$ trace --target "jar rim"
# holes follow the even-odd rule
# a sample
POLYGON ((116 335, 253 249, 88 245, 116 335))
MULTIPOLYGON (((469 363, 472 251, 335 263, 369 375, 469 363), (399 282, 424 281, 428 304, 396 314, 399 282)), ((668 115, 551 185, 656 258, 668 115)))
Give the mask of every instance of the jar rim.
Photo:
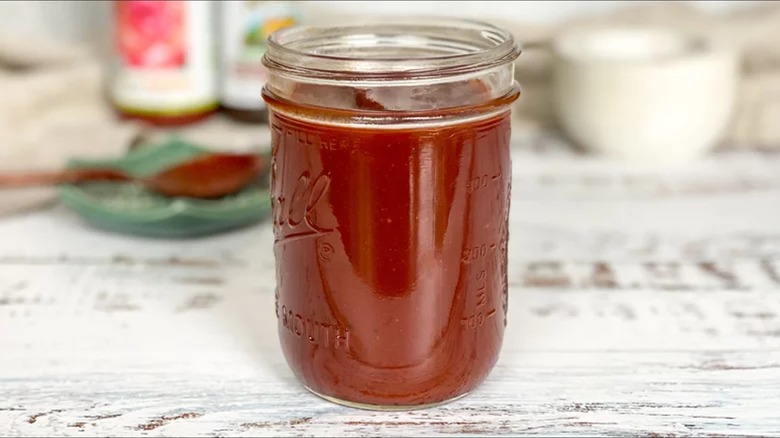
POLYGON ((358 80, 363 79, 400 79, 438 77, 477 71, 514 61, 520 55, 520 48, 510 32, 487 23, 473 20, 412 17, 381 21, 368 21, 342 26, 293 26, 277 30, 269 36, 267 49, 263 63, 271 70, 312 77, 358 80))

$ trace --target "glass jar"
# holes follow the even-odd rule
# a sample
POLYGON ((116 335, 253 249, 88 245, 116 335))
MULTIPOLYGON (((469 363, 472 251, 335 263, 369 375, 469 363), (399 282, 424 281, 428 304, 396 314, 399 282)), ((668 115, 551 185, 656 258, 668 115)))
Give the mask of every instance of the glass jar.
POLYGON ((467 394, 484 380, 497 360, 506 323, 508 218, 511 181, 510 142, 510 105, 520 96, 512 64, 520 52, 510 33, 481 22, 414 20, 338 27, 290 27, 272 34, 264 60, 270 75, 262 93, 269 106, 273 154, 271 184, 276 266, 276 314, 283 353, 294 374, 309 390, 326 399, 350 406, 378 409, 403 409, 441 404, 467 394))

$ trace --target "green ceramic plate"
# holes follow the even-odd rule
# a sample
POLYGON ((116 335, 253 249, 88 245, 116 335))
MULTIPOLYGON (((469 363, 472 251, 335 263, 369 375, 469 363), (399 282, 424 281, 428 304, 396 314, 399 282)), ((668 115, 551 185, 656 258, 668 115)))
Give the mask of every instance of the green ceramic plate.
MULTIPOLYGON (((270 213, 271 206, 266 175, 236 194, 216 200, 202 200, 190 198, 177 198, 162 196, 134 183, 101 182, 60 186, 60 199, 90 223, 101 228, 119 232, 158 237, 188 237, 216 233, 258 222, 270 213)), ((74 160, 69 163, 69 167, 104 166, 118 168, 130 174, 141 176, 150 175, 170 166, 208 152, 209 151, 178 138, 173 138, 162 144, 142 147, 121 158, 113 160, 74 160)))

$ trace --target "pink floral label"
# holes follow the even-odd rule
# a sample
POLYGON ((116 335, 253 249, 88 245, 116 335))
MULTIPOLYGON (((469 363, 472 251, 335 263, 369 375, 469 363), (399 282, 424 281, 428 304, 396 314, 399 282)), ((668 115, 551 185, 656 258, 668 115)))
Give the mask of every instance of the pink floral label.
POLYGON ((186 19, 186 2, 180 1, 144 1, 126 0, 117 2, 115 11, 116 15, 117 37, 118 52, 123 64, 134 67, 161 68, 180 68, 187 62, 186 19))

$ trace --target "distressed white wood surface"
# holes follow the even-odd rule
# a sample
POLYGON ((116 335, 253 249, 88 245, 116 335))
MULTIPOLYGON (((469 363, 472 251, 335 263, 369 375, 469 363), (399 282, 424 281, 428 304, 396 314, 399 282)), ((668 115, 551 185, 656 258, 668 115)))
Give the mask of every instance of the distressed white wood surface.
POLYGON ((563 434, 684 436, 780 435, 780 155, 757 152, 725 152, 695 166, 662 172, 652 169, 615 167, 601 160, 577 158, 548 138, 526 139, 515 153, 510 248, 510 321, 500 361, 486 383, 470 396, 441 408, 411 412, 382 413, 353 410, 329 404, 305 392, 289 372, 278 347, 273 306, 272 232, 267 224, 224 235, 185 241, 132 238, 89 229, 64 207, 0 221, 0 435, 299 436, 563 434))

